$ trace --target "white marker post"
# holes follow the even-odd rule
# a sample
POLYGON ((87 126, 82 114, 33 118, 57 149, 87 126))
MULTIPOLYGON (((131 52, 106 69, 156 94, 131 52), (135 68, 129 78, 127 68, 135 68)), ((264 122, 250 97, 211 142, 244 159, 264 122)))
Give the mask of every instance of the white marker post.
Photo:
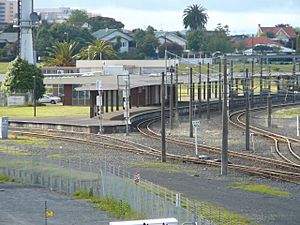
POLYGON ((197 121, 192 121, 193 127, 194 127, 195 139, 195 153, 196 157, 199 157, 198 146, 198 131, 197 133, 199 126, 200 128, 200 120, 195 120, 197 121))
POLYGON ((101 134, 103 130, 103 125, 102 108, 102 84, 101 80, 97 80, 96 83, 96 89, 98 90, 97 103, 96 103, 99 107, 99 112, 98 110, 99 116, 99 134, 101 134))

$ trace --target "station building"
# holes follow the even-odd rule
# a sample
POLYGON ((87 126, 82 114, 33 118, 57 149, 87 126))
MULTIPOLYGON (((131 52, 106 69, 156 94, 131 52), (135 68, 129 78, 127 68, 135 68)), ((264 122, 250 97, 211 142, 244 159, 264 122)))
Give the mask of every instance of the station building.
POLYGON ((160 73, 165 70, 165 60, 79 60, 76 64, 76 68, 63 67, 59 68, 43 68, 44 77, 44 83, 47 89, 51 91, 53 94, 61 97, 64 105, 90 106, 90 117, 95 116, 98 110, 96 104, 96 97, 99 93, 96 87, 96 82, 100 80, 101 84, 102 102, 105 112, 117 110, 123 108, 126 85, 126 81, 129 77, 127 89, 130 88, 130 107, 160 105, 160 94, 161 78, 160 73))

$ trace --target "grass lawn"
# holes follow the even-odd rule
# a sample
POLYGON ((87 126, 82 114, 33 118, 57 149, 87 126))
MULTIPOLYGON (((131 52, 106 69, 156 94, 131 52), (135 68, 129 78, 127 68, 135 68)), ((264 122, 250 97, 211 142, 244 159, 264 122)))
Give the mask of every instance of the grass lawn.
MULTIPOLYGON (((71 116, 89 116, 89 112, 90 108, 86 106, 40 106, 38 107, 37 108, 37 117, 41 118, 44 117, 52 117, 71 116)), ((32 106, 30 107, 1 107, 0 110, 0 117, 5 116, 19 118, 33 118, 33 108, 32 106)))
POLYGON ((7 70, 9 63, 5 62, 1 62, 0 65, 0 74, 4 74, 8 71, 7 70))
POLYGON ((286 119, 293 118, 297 117, 300 113, 300 108, 298 107, 294 107, 296 108, 282 109, 278 110, 272 113, 272 118, 280 119, 284 119, 284 118, 286 119))
POLYGON ((239 189, 252 192, 255 192, 267 195, 283 197, 290 197, 292 194, 288 192, 282 191, 278 188, 265 185, 249 184, 251 183, 245 182, 235 182, 237 183, 233 183, 232 188, 239 189))

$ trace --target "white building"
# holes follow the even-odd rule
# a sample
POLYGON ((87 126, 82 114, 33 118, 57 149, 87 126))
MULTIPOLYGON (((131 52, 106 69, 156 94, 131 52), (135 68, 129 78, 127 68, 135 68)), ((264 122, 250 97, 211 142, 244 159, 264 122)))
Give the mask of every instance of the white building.
POLYGON ((15 21, 13 20, 17 18, 17 10, 18 12, 17 5, 17 1, 13 0, 0 0, 0 23, 12 23, 15 21))
POLYGON ((58 8, 51 8, 35 9, 35 13, 36 11, 39 15, 40 14, 42 20, 46 21, 49 23, 62 23, 66 21, 70 16, 72 12, 71 8, 67 7, 62 7, 58 8))

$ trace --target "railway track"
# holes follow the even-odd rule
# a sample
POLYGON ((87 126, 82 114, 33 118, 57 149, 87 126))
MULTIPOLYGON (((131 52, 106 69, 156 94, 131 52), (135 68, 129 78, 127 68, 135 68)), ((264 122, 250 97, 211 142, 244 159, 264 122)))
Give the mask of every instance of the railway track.
MULTIPOLYGON (((250 126, 250 131, 255 134, 265 137, 274 141, 275 149, 276 154, 284 161, 291 164, 295 165, 295 166, 300 168, 300 157, 294 150, 292 146, 293 143, 295 147, 296 146, 300 146, 300 140, 295 139, 266 130, 258 127, 252 126, 250 126), (280 144, 285 144, 287 149, 287 151, 283 152, 282 147, 280 144)), ((244 121, 242 121, 242 117, 245 115, 245 111, 241 110, 233 113, 230 116, 230 123, 233 125, 242 129, 245 129, 246 125, 244 121)), ((255 111, 261 110, 261 108, 256 110, 255 111)))
MULTIPOLYGON (((273 168, 260 168, 237 164, 230 163, 228 168, 232 168, 246 173, 258 175, 268 177, 294 182, 300 184, 300 166, 289 163, 260 156, 231 151, 229 151, 229 156, 249 161, 253 161, 261 163, 271 166, 273 168)), ((151 119, 141 122, 137 127, 138 131, 143 135, 149 137, 149 138, 160 139, 160 134, 154 131, 150 128, 153 123, 158 122, 159 118, 151 119)), ((166 140, 168 143, 175 144, 194 149, 194 144, 190 142, 167 137, 166 140)), ((221 149, 205 145, 198 145, 202 152, 203 151, 220 155, 221 153, 221 149)), ((211 165, 220 166, 220 162, 216 164, 209 160, 203 160, 212 163, 211 165)))
MULTIPOLYGON (((84 135, 83 138, 73 137, 66 137, 61 135, 63 134, 57 135, 59 131, 47 131, 47 134, 42 131, 38 131, 32 132, 33 131, 15 130, 10 130, 16 135, 20 135, 51 139, 56 140, 69 142, 95 146, 113 150, 129 152, 129 153, 142 154, 155 157, 160 157, 162 151, 141 144, 130 141, 125 140, 121 140, 117 138, 106 135, 101 135, 89 134, 78 132, 62 132, 71 135, 84 135), (86 137, 87 135, 95 138, 95 140, 87 140, 86 137), (55 134, 48 134, 53 132, 55 134)), ((296 174, 291 172, 283 171, 275 171, 277 170, 259 168, 240 165, 230 164, 228 168, 236 169, 242 172, 254 175, 262 176, 266 177, 295 183, 300 184, 300 174, 296 174)), ((196 157, 190 156, 186 156, 177 154, 173 154, 167 153, 167 158, 170 160, 193 163, 196 164, 203 164, 208 166, 221 167, 220 162, 209 160, 200 159, 196 157)))

